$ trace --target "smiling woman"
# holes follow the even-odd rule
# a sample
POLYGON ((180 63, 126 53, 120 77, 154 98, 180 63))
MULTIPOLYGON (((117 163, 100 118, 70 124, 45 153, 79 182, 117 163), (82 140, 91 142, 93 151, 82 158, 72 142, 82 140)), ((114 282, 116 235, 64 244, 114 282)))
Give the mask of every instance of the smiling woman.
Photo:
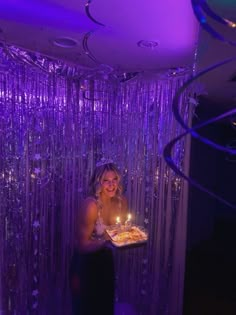
POLYGON ((70 269, 70 280, 72 295, 73 314, 85 315, 99 314, 112 315, 114 312, 114 272, 113 259, 110 242, 105 236, 105 227, 115 224, 115 219, 118 215, 123 221, 127 212, 127 203, 126 199, 122 194, 121 174, 113 163, 100 164, 95 169, 90 182, 90 196, 85 199, 82 205, 76 224, 76 246, 70 269))

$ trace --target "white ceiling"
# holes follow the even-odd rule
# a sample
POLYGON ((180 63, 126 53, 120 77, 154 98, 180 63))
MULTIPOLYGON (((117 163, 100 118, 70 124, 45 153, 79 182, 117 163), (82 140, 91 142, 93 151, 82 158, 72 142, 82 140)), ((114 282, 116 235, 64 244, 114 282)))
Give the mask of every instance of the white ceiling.
MULTIPOLYGON (((70 0, 0 0, 0 41, 18 46, 31 51, 36 51, 51 57, 64 60, 82 67, 95 68, 105 64, 115 69, 129 72, 140 71, 154 72, 170 68, 189 67, 194 63, 197 47, 197 70, 201 70, 211 64, 220 61, 225 58, 236 55, 236 47, 225 44, 211 37, 207 32, 202 30, 198 31, 199 25, 193 13, 190 0, 148 0, 90 0, 86 1, 70 0), (55 45, 54 41, 62 38, 74 40, 74 47, 60 47, 55 45), (140 47, 139 41, 146 41, 147 45, 154 41, 155 47, 140 47)), ((228 82, 229 77, 236 72, 236 63, 231 63, 201 78, 201 82, 206 86, 209 97, 220 101, 231 102, 236 98, 236 83, 228 82)), ((208 2, 216 12, 232 20, 236 20, 236 1, 230 0, 213 0, 208 2)), ((219 30, 236 41, 236 30, 228 31, 223 27, 219 30)))

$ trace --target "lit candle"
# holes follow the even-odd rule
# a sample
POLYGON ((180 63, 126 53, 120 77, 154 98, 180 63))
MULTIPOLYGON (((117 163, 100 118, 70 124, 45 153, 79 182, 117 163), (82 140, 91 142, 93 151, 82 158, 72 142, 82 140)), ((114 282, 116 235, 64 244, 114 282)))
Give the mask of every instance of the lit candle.
POLYGON ((120 217, 118 217, 120 216, 116 217, 116 222, 117 224, 120 223, 120 217))
POLYGON ((120 217, 118 217, 120 216, 116 217, 116 226, 119 227, 120 227, 121 221, 120 222, 120 217))
POLYGON ((130 225, 131 223, 131 216, 130 212, 127 216, 127 220, 125 221, 125 225, 130 225))

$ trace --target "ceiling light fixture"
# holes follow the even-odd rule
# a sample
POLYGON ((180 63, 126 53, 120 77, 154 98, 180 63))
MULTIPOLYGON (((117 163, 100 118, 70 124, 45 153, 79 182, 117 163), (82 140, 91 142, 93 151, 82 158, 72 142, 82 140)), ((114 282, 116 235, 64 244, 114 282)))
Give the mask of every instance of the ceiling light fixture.
POLYGON ((75 39, 66 37, 59 37, 61 38, 57 38, 52 41, 53 45, 64 48, 72 48, 78 45, 77 41, 75 39))
POLYGON ((141 40, 137 42, 138 47, 145 48, 155 48, 160 44, 156 41, 146 40, 141 40))

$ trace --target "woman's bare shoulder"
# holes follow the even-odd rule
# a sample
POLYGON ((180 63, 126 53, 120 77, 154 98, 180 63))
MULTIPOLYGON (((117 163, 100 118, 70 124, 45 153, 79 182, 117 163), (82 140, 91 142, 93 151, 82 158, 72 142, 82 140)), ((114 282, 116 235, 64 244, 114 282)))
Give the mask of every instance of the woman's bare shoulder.
POLYGON ((91 196, 89 196, 85 198, 82 203, 86 205, 97 205, 97 199, 96 201, 95 197, 91 196))
POLYGON ((83 200, 82 205, 82 212, 86 213, 87 214, 97 214, 97 203, 95 198, 91 197, 87 197, 87 198, 83 200))

